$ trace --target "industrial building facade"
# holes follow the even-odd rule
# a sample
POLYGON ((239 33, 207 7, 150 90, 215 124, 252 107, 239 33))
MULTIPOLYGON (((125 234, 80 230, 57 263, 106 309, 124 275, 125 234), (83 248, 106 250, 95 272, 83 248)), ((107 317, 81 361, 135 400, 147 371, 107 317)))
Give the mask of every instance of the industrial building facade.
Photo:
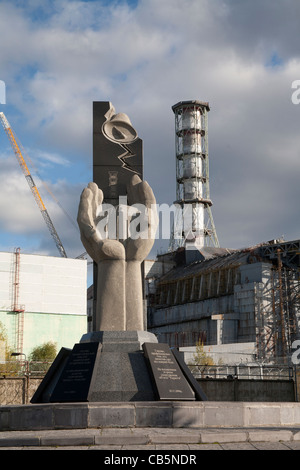
POLYGON ((50 341, 56 343, 58 351, 61 347, 73 347, 74 343, 78 342, 87 329, 86 302, 87 260, 26 254, 21 253, 19 248, 12 253, 6 252, 0 252, 0 321, 6 333, 8 345, 11 351, 29 355, 33 348, 50 341))
POLYGON ((200 341, 205 345, 213 345, 254 342, 257 359, 277 360, 290 354, 293 341, 299 339, 300 317, 299 259, 300 241, 261 244, 256 247, 239 250, 216 249, 207 247, 194 253, 198 259, 193 261, 189 258, 192 253, 184 248, 157 258, 158 267, 173 261, 173 267, 165 274, 158 274, 153 267, 146 275, 148 311, 148 330, 157 335, 159 342, 166 342, 171 346, 181 347, 194 346, 200 341))

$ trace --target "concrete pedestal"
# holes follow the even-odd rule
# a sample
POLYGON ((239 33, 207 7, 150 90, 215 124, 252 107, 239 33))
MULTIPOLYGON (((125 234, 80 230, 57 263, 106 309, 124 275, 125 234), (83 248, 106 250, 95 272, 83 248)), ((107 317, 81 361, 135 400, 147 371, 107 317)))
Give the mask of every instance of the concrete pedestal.
POLYGON ((102 351, 115 351, 116 349, 120 351, 129 352, 142 351, 142 346, 144 342, 158 343, 157 337, 152 333, 145 331, 97 331, 84 334, 79 342, 82 343, 97 342, 102 344, 102 351))
POLYGON ((157 339, 154 334, 143 331, 101 331, 84 334, 79 343, 75 344, 72 350, 62 349, 49 370, 32 399, 31 403, 45 403, 96 402, 156 401, 156 391, 142 347, 144 343, 157 343, 157 339))
POLYGON ((57 403, 35 404, 15 406, 0 406, 0 431, 31 430, 79 429, 98 428, 143 428, 147 427, 182 428, 214 428, 218 427, 235 428, 268 427, 300 427, 300 403, 270 403, 262 402, 258 403, 246 402, 202 402, 198 401, 192 402, 155 402, 132 402, 114 403, 110 402, 96 403, 57 403))
POLYGON ((146 361, 142 350, 142 346, 145 342, 150 343, 157 343, 157 339, 154 334, 143 331, 105 331, 101 332, 95 332, 84 335, 81 339, 80 343, 98 342, 101 346, 101 350, 97 367, 94 373, 92 386, 89 395, 89 401, 94 402, 115 402, 138 401, 150 401, 155 400, 155 392, 146 361))

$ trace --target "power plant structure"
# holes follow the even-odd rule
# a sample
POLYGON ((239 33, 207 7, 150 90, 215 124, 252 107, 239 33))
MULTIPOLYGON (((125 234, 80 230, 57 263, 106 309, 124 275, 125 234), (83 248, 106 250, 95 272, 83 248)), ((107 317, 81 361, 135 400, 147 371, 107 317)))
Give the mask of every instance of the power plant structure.
POLYGON ((180 101, 172 107, 175 117, 176 176, 176 199, 175 204, 179 205, 181 209, 175 218, 173 233, 170 243, 170 251, 185 245, 189 248, 197 248, 206 246, 219 247, 219 243, 211 210, 212 202, 210 198, 209 181, 208 123, 209 102, 195 100, 189 101, 180 101))
POLYGON ((228 351, 238 344, 239 351, 261 361, 280 361, 291 353, 292 343, 300 337, 300 241, 272 240, 249 248, 237 249, 220 248, 211 210, 212 202, 210 198, 209 181, 208 124, 209 102, 194 100, 177 102, 172 108, 175 115, 176 177, 176 204, 181 208, 176 217, 168 252, 157 256, 156 260, 146 262, 145 290, 147 299, 147 312, 148 330, 157 335, 159 341, 182 349, 193 348, 200 343, 211 350, 228 351))
POLYGON ((187 250, 181 248, 175 252, 159 255, 153 266, 149 268, 146 279, 147 283, 146 287, 148 306, 148 330, 157 335, 160 342, 166 342, 174 347, 186 348, 195 346, 199 341, 205 346, 210 346, 211 350, 223 344, 229 351, 232 344, 239 343, 241 354, 252 342, 253 354, 258 360, 279 361, 291 354, 293 341, 300 340, 300 239, 288 242, 280 240, 274 240, 252 247, 236 250, 220 249, 214 254, 203 253, 203 258, 189 263, 186 258, 187 250))

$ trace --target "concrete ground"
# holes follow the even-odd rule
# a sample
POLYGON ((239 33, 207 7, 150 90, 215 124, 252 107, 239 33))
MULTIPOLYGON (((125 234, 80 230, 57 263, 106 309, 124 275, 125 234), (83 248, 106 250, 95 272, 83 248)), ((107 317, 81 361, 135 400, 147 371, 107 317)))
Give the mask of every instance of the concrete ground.
MULTIPOLYGON (((67 430, 21 431, 8 431, 0 432, 0 450, 94 450, 111 451, 149 451, 146 455, 150 455, 154 450, 156 455, 161 451, 167 451, 191 454, 196 451, 205 450, 300 450, 300 428, 283 427, 279 428, 268 428, 262 427, 260 428, 134 428, 71 429, 67 430)), ((123 455, 121 452, 113 455, 123 455)))

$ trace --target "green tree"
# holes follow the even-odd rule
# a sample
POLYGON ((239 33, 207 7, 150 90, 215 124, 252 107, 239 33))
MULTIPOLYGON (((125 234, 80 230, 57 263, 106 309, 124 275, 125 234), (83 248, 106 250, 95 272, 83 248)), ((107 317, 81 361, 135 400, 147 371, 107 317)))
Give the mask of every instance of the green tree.
POLYGON ((204 350, 204 346, 202 341, 200 340, 199 340, 196 345, 196 351, 194 355, 193 356, 193 362, 195 365, 199 365, 210 366, 215 365, 213 360, 211 356, 207 355, 204 350))
POLYGON ((30 371, 32 374, 37 373, 37 374, 46 372, 54 360, 56 356, 56 352, 57 348, 56 344, 50 341, 43 344, 34 348, 31 352, 29 356, 30 366, 30 371))
POLYGON ((31 352, 29 358, 30 361, 46 361, 50 362, 54 360, 56 356, 57 352, 57 347, 55 343, 50 341, 43 344, 34 348, 31 352))
POLYGON ((208 367, 215 365, 213 358, 205 353, 204 348, 203 342, 199 339, 199 340, 196 344, 196 351, 194 355, 193 354, 193 359, 190 363, 190 366, 192 366, 191 371, 199 369, 197 370, 201 373, 202 377, 208 367))
POLYGON ((21 367, 20 362, 15 359, 11 357, 11 350, 8 344, 6 328, 4 326, 0 321, 0 376, 13 376, 17 375, 20 371, 21 367))
POLYGON ((10 353, 11 353, 10 349, 8 345, 7 337, 7 333, 5 328, 3 324, 0 321, 0 349, 1 347, 0 354, 1 352, 0 357, 2 360, 1 355, 5 361, 8 361, 10 358, 10 353))

